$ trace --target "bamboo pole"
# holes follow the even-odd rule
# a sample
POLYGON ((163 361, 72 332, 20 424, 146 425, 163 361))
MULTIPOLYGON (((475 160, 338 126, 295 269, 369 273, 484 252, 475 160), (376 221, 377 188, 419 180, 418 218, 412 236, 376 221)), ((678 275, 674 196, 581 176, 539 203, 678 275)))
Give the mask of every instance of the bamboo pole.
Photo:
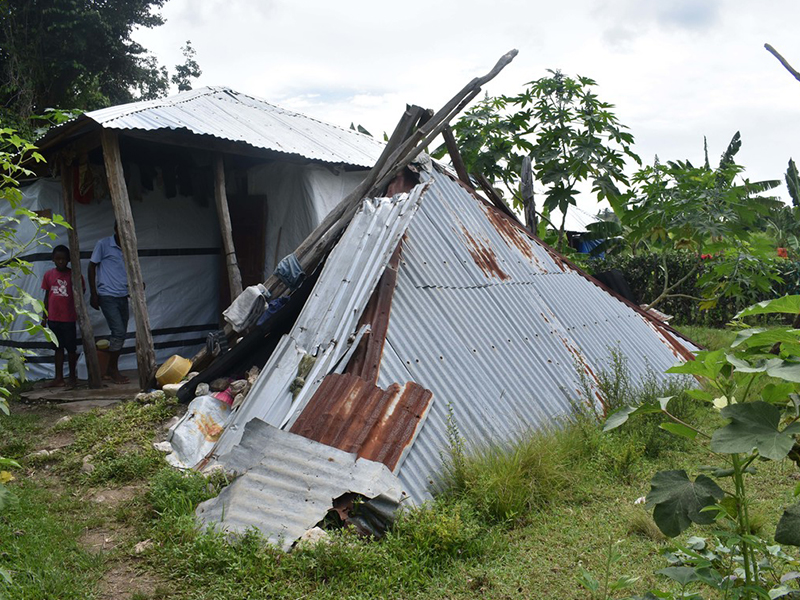
POLYGON ((81 269, 80 250, 73 190, 72 170, 63 157, 59 162, 65 213, 65 218, 70 227, 68 234, 71 263, 71 275, 74 301, 82 340, 83 349, 86 360, 90 388, 100 388, 102 384, 102 379, 91 321, 85 297, 81 269))
POLYGON ((103 128, 101 135, 103 154, 111 197, 118 228, 119 237, 127 274, 131 302, 136 328, 136 350, 140 388, 145 391, 152 386, 155 378, 156 365, 154 348, 145 298, 143 280, 138 255, 138 248, 132 213, 122 166, 117 132, 103 128))
POLYGON ((214 158, 215 188, 215 197, 225 256, 226 266, 232 302, 242 293, 243 287, 241 273, 237 261, 236 253, 232 235, 232 228, 227 198, 223 157, 220 153, 215 153, 214 158))

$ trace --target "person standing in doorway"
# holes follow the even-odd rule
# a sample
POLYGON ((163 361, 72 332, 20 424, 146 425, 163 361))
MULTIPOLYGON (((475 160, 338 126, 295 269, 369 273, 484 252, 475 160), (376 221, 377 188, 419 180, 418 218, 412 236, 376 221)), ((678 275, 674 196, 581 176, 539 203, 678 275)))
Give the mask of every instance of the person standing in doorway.
POLYGON ((118 363, 127 332, 127 324, 129 319, 128 290, 127 274, 120 245, 117 223, 114 223, 114 235, 99 240, 95 246, 91 256, 88 272, 90 291, 90 305, 95 309, 101 310, 111 331, 109 343, 109 357, 108 366, 104 378, 119 384, 129 383, 129 379, 120 373, 118 363))

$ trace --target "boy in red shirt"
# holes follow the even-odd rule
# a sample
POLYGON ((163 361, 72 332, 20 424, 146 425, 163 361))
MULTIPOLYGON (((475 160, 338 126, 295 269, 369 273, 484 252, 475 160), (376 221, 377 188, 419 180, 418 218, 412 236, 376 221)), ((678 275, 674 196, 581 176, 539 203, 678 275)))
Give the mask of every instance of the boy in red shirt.
POLYGON ((74 387, 77 382, 76 365, 78 357, 76 323, 77 317, 75 308, 72 284, 71 270, 67 265, 70 260, 70 254, 68 248, 62 245, 58 245, 53 249, 52 256, 55 268, 46 272, 43 278, 42 287, 45 292, 44 304, 46 315, 43 319, 42 324, 48 327, 55 335, 58 341, 58 345, 55 349, 55 378, 47 387, 60 387, 65 385, 63 370, 64 352, 67 351, 69 364, 69 387, 74 387))

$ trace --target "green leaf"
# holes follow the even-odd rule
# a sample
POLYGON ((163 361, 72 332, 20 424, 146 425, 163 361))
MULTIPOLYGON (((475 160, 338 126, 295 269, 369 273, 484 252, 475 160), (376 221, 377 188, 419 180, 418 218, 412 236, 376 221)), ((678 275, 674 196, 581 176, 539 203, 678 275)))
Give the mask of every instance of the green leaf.
POLYGON ((788 399, 795 388, 791 383, 785 382, 779 383, 771 383, 766 385, 761 392, 761 399, 770 403, 784 403, 788 399))
POLYGON ((800 424, 795 423, 781 432, 778 428, 781 416, 780 410, 773 405, 762 401, 755 401, 742 404, 735 404, 727 406, 721 410, 721 415, 732 422, 716 431, 712 434, 711 447, 713 451, 727 454, 750 453, 755 447, 762 457, 780 461, 788 454, 794 443, 793 433, 800 432, 800 424))
POLYGON ((694 568, 682 566, 677 567, 668 567, 657 571, 657 574, 661 574, 678 583, 682 587, 684 587, 690 583, 695 582, 700 580, 696 573, 694 568))
POLYGON ((800 546, 800 502, 786 508, 778 523, 774 538, 777 543, 787 545, 796 546, 800 546))
POLYGON ((612 413, 607 419, 603 428, 604 432, 610 431, 620 426, 626 422, 631 415, 643 414, 662 413, 662 409, 658 406, 650 404, 644 404, 637 407, 631 406, 625 406, 612 413))
POLYGON ((787 314, 796 314, 800 313, 800 295, 788 295, 776 299, 760 302, 741 311, 734 317, 737 319, 753 315, 782 313, 787 314))
POLYGON ((660 428, 675 435, 694 440, 697 435, 696 431, 680 423, 666 422, 659 425, 660 428))
POLYGON ((725 495, 722 490, 711 478, 700 474, 693 483, 683 469, 658 472, 651 481, 651 489, 647 497, 647 506, 654 506, 653 517, 660 530, 669 537, 675 537, 689 527, 692 522, 699 524, 710 524, 714 519, 714 514, 701 512, 703 508, 713 505, 725 495))
POLYGON ((766 362, 770 363, 767 369, 767 374, 773 377, 796 383, 800 383, 800 363, 787 361, 778 359, 775 359, 775 362, 771 361, 766 362))

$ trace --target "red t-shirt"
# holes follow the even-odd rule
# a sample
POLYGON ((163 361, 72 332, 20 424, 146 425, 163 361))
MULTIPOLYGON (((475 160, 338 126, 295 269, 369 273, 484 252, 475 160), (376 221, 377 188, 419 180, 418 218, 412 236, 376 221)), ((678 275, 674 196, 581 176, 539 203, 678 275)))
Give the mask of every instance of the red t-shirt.
POLYGON ((77 318, 74 302, 71 274, 71 269, 68 269, 64 272, 60 272, 56 267, 44 273, 41 289, 49 291, 48 300, 48 320, 60 322, 75 322, 77 318))

